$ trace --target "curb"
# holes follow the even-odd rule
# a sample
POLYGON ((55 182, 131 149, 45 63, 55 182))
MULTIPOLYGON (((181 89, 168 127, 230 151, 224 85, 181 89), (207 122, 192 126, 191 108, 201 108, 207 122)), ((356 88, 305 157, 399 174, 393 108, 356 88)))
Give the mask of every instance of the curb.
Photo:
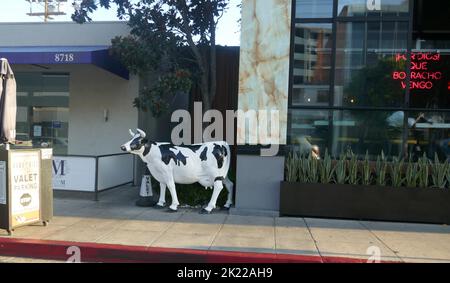
POLYGON ((68 249, 75 246, 79 248, 82 262, 103 263, 237 263, 335 263, 366 263, 368 260, 347 258, 295 255, 260 253, 221 251, 208 251, 185 249, 159 248, 117 245, 93 243, 82 243, 58 241, 0 238, 0 255, 4 256, 19 257, 66 261, 73 253, 68 253, 68 249))

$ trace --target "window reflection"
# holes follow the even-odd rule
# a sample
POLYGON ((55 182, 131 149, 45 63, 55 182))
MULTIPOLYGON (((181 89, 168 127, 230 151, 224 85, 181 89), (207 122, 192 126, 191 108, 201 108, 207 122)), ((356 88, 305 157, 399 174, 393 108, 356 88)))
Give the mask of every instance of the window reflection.
POLYGON ((409 0, 381 0, 383 1, 373 0, 368 1, 366 0, 338 0, 338 16, 343 17, 362 17, 399 16, 407 16, 409 11, 409 0))
POLYGON ((329 97, 331 65, 332 41, 332 24, 297 24, 295 34, 294 74, 293 97, 293 105, 323 105, 325 106, 329 104, 329 97))
POLYGON ((349 23, 337 23, 337 38, 335 83, 334 106, 362 106, 381 107, 386 106, 390 107, 403 105, 405 92, 391 76, 396 71, 406 71, 406 63, 397 60, 396 55, 400 52, 406 52, 407 30, 407 25, 399 22, 351 22, 349 23))
POLYGON ((333 15, 333 0, 299 0, 296 4, 296 18, 331 18, 333 15))
POLYGON ((47 145, 53 148, 54 154, 67 154, 68 146, 69 97, 69 75, 65 73, 22 73, 18 72, 16 77, 18 88, 18 94, 17 102, 18 106, 17 125, 17 140, 20 141, 22 146, 38 146, 47 145))

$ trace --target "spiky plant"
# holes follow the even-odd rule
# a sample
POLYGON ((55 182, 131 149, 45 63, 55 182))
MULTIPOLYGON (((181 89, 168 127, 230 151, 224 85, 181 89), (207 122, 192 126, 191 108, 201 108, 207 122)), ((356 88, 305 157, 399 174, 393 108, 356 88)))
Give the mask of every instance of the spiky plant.
POLYGON ((441 163, 437 154, 436 152, 434 160, 434 163, 432 163, 432 170, 431 174, 433 186, 435 188, 439 188, 443 189, 446 187, 446 183, 449 181, 450 183, 450 180, 446 180, 450 167, 450 165, 447 160, 442 163, 441 163))
POLYGON ((419 187, 424 188, 428 188, 429 184, 429 175, 430 177, 429 171, 430 161, 424 152, 422 159, 421 157, 418 161, 418 183, 419 187))
POLYGON ((347 171, 347 162, 345 154, 341 154, 338 161, 337 162, 335 171, 336 181, 339 184, 346 184, 347 180, 348 180, 347 171))
POLYGON ((404 183, 405 182, 405 178, 403 177, 404 159, 398 158, 399 157, 394 157, 390 166, 390 174, 391 182, 393 187, 397 188, 401 187, 404 183))
POLYGON ((418 172, 419 170, 418 163, 413 162, 412 159, 409 159, 407 166, 405 177, 406 181, 406 186, 412 188, 413 188, 417 187, 419 176, 418 172))
POLYGON ((349 162, 348 175, 348 180, 349 184, 356 185, 359 183, 358 172, 358 165, 359 163, 356 154, 349 150, 348 155, 350 158, 349 162))
POLYGON ((308 182, 310 183, 314 183, 314 184, 319 182, 319 174, 320 176, 319 169, 319 160, 316 158, 311 154, 310 154, 308 158, 308 165, 309 163, 308 170, 308 182))
POLYGON ((387 181, 386 178, 388 166, 385 156, 384 151, 382 151, 380 156, 377 157, 376 166, 376 184, 379 186, 386 186, 387 181))
POLYGON ((368 186, 372 184, 372 171, 370 167, 370 163, 369 154, 367 150, 366 153, 362 166, 362 184, 368 186))
POLYGON ((298 157, 297 168, 298 172, 297 177, 298 175, 298 181, 301 183, 308 183, 308 182, 309 162, 305 155, 299 154, 298 157))
POLYGON ((288 156, 286 160, 286 181, 291 182, 297 182, 298 180, 298 156, 295 152, 291 152, 288 156))
POLYGON ((332 159, 328 151, 328 149, 326 149, 325 153, 324 158, 320 163, 320 179, 321 183, 325 184, 329 184, 333 182, 334 180, 334 176, 335 168, 333 165, 332 159))

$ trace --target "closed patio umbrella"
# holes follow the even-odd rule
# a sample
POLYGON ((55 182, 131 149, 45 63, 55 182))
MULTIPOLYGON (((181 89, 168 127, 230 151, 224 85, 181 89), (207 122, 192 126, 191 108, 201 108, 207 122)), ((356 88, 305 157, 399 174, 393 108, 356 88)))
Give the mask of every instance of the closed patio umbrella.
POLYGON ((1 63, 0 70, 0 76, 1 80, 0 89, 0 143, 4 143, 6 144, 14 142, 16 137, 16 116, 17 112, 16 97, 16 83, 15 79, 14 74, 7 60, 1 57, 0 62, 1 63))

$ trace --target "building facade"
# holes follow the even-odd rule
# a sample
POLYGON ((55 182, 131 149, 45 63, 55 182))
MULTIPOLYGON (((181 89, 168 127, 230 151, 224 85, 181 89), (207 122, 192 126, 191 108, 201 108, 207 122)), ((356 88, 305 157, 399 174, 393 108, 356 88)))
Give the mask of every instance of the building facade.
MULTIPOLYGON (((241 110, 279 110, 280 145, 285 148, 277 157, 258 157, 259 151, 240 151, 237 160, 237 184, 236 211, 277 214, 279 209, 279 193, 280 183, 284 178, 284 154, 288 148, 308 152, 315 145, 323 155, 326 150, 335 157, 350 150, 360 156, 367 154, 373 159, 382 152, 389 157, 402 155, 416 159, 424 154, 433 159, 437 155, 442 161, 450 157, 450 23, 447 16, 450 3, 416 0, 270 0, 264 1, 244 0, 242 8, 242 27, 239 106, 241 110)), ((246 130, 246 124, 239 124, 238 134, 248 139, 259 133, 246 130)), ((259 143, 264 144, 263 137, 259 136, 259 143)))

